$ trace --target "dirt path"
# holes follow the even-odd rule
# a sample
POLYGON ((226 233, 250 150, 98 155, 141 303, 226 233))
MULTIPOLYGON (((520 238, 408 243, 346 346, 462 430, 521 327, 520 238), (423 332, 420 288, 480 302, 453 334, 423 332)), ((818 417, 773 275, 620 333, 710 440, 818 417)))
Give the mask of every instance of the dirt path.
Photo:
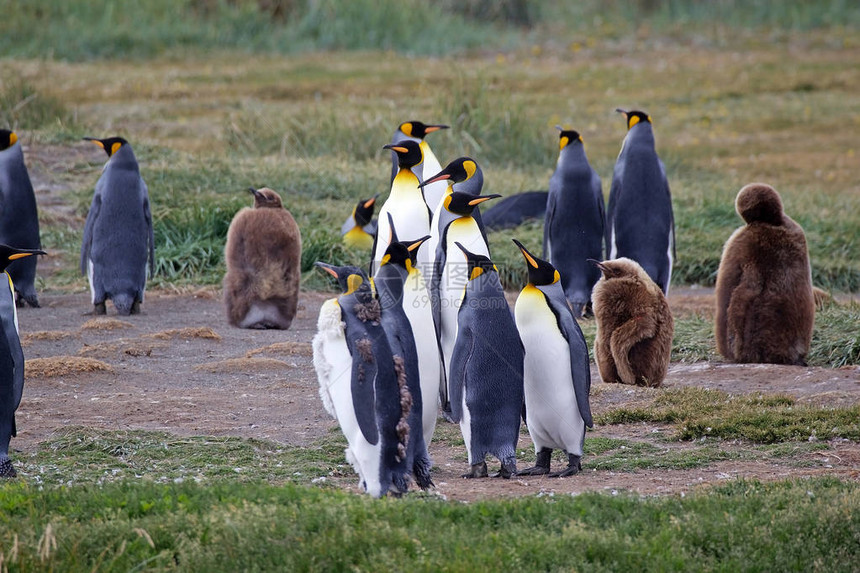
MULTIPOLYGON (((88 294, 40 294, 43 309, 22 309, 18 316, 29 369, 24 396, 18 415, 19 434, 12 446, 23 453, 31 452, 56 429, 74 424, 100 428, 160 430, 182 435, 225 435, 260 438, 291 445, 310 445, 337 425, 324 411, 318 396, 310 345, 320 304, 329 294, 303 292, 296 321, 288 332, 239 330, 228 325, 216 294, 204 292, 198 295, 148 294, 142 315, 120 319, 114 315, 96 319, 82 314, 90 309, 88 294), (110 370, 62 373, 62 368, 109 368, 110 370)), ((567 479, 462 480, 459 476, 466 468, 465 450, 447 440, 431 445, 437 494, 450 498, 466 500, 494 496, 575 493, 588 490, 631 490, 647 494, 685 491, 696 486, 739 477, 766 479, 825 474, 858 479, 860 445, 844 441, 832 443, 829 451, 804 454, 810 459, 728 461, 688 470, 649 469, 632 472, 595 471, 588 468, 578 477, 567 479)), ((804 400, 845 405, 860 401, 860 368, 834 369, 700 363, 671 365, 666 387, 701 386, 736 393, 752 392, 787 393, 804 400)), ((654 444, 661 448, 690 448, 689 444, 664 441, 666 428, 647 424, 597 427, 590 436, 615 437, 654 444)), ((595 413, 646 399, 652 391, 602 383, 594 372, 592 409, 595 413)), ((709 292, 670 295, 674 310, 681 312, 710 308, 709 292)), ((523 437, 518 449, 531 450, 531 443, 523 437)), ((353 488, 353 479, 339 481, 353 488)))

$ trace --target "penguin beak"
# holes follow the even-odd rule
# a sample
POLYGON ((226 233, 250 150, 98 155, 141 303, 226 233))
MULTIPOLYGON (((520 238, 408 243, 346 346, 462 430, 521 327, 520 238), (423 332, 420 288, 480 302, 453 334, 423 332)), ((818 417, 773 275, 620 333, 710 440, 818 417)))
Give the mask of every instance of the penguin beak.
POLYGON ((525 248, 523 244, 516 239, 512 239, 512 240, 520 250, 527 262, 530 266, 536 269, 538 268, 538 264, 531 253, 525 248))
POLYGON ((256 197, 258 190, 253 187, 249 187, 248 186, 247 191, 256 197))
POLYGON ((418 188, 422 188, 427 185, 435 182, 443 180, 447 180, 451 178, 450 174, 443 170, 443 171, 419 184, 418 188))
POLYGON ((83 137, 82 139, 86 141, 89 141, 95 144, 104 150, 105 148, 104 143, 100 140, 96 138, 90 137, 83 137))
POLYGON ((598 267, 607 279, 615 274, 612 269, 603 263, 599 261, 592 259, 585 259, 589 262, 593 264, 598 267))
POLYGON ((338 280, 338 274, 334 266, 320 261, 316 261, 313 265, 323 270, 338 280))
POLYGON ((444 129, 448 129, 450 127, 447 125, 428 125, 430 126, 425 126, 425 133, 431 133, 440 130, 444 129))
POLYGON ((375 204, 375 202, 379 196, 379 194, 376 194, 370 199, 365 202, 363 206, 365 209, 369 208, 375 204))
POLYGON ((46 251, 38 250, 31 250, 33 251, 21 252, 15 253, 8 256, 8 259, 11 261, 27 257, 33 255, 47 255, 46 251))
POLYGON ((629 113, 625 110, 617 107, 615 111, 624 115, 625 115, 625 118, 628 114, 629 113))
POLYGON ((383 145, 383 149, 389 149, 396 152, 403 153, 408 153, 409 150, 405 147, 395 144, 388 144, 384 146, 383 145))
POLYGON ((555 127, 559 132, 563 132, 564 130, 564 128, 560 125, 556 125, 555 127))
POLYGON ((455 242, 455 244, 468 258, 468 255, 471 253, 459 242, 455 242))
POLYGON ((407 245, 407 248, 410 252, 418 249, 424 242, 430 238, 430 235, 427 235, 407 245))
POLYGON ((469 201, 468 204, 471 206, 475 206, 486 201, 497 198, 502 196, 498 194, 491 194, 489 195, 481 196, 469 201))

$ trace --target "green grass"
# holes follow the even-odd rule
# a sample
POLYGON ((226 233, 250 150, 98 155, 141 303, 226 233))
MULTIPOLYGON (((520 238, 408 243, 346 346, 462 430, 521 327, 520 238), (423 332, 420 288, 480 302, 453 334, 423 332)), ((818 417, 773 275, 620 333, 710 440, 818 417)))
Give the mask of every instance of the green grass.
POLYGON ((615 408, 598 415, 594 421, 599 424, 626 424, 640 422, 653 422, 675 424, 677 431, 675 438, 682 440, 692 440, 701 438, 742 439, 764 444, 843 438, 860 441, 860 406, 840 407, 823 407, 799 403, 792 397, 785 395, 744 395, 734 396, 721 391, 693 387, 666 390, 655 394, 652 402, 646 406, 615 408))
POLYGON ((237 484, 222 482, 204 487, 197 484, 116 483, 97 488, 75 487, 42 490, 19 482, 0 486, 0 545, 5 565, 12 570, 179 570, 188 571, 283 570, 328 571, 351 570, 467 570, 501 562, 525 570, 567 570, 572 567, 598 571, 781 570, 852 570, 858 556, 856 540, 860 532, 860 492, 857 485, 826 478, 765 484, 740 480, 698 491, 684 497, 644 497, 600 493, 455 504, 426 498, 372 500, 366 497, 291 485, 277 487, 260 483, 237 484))

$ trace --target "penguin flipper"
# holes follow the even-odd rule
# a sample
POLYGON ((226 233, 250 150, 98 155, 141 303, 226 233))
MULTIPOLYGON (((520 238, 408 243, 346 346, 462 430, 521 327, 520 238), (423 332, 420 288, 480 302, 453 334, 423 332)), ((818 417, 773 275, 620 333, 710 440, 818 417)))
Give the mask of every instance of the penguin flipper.
POLYGON ((590 393, 591 381, 588 348, 583 334, 579 325, 564 301, 556 300, 547 296, 548 304, 556 315, 562 334, 568 343, 570 355, 571 372, 575 396, 580 414, 588 428, 593 427, 593 421, 590 406, 590 393))
MULTIPOLYGON (((376 380, 378 373, 378 366, 372 351, 372 342, 367 338, 359 338, 364 335, 349 335, 349 326, 347 326, 347 345, 352 356, 351 391, 353 407, 357 422, 364 437, 370 444, 374 445, 378 443, 379 437, 376 421, 376 400, 375 396, 376 380)), ((347 321, 351 315, 346 314, 347 321)))
POLYGON ((80 270, 83 275, 87 275, 87 264, 92 244, 93 233, 94 225, 99 213, 101 205, 101 197, 99 193, 95 193, 87 217, 84 229, 81 251, 80 264, 80 270))
POLYGON ((551 263, 552 259, 550 250, 551 248, 551 244, 550 240, 553 223, 557 194, 555 193, 549 193, 548 197, 544 224, 543 237, 543 251, 542 255, 545 260, 551 263))
POLYGON ((155 263, 154 250, 154 231, 150 207, 147 191, 145 183, 141 180, 144 192, 144 201, 143 205, 144 217, 147 226, 148 240, 148 253, 150 273, 150 277, 154 276, 154 267, 155 263))
POLYGON ((454 422, 460 422, 463 414, 463 398, 465 390, 465 382, 467 366, 474 351, 475 340, 474 335, 470 327, 466 326, 458 330, 457 340, 452 355, 448 382, 451 417, 454 422))
MULTIPOLYGON (((605 236, 607 227, 605 205, 602 187, 602 181, 598 174, 592 170, 592 189, 597 202, 601 227, 601 235, 605 236)), ((608 250, 607 252, 607 256, 602 258, 601 260, 608 258, 608 250)))

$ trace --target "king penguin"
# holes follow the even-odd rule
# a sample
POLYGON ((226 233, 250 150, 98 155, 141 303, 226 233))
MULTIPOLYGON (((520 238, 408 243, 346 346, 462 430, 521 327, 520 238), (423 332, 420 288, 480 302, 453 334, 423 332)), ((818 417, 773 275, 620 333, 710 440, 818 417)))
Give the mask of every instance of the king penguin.
MULTIPOLYGON (((420 378, 420 362, 412 325, 404 309, 404 289, 408 274, 407 266, 411 266, 410 252, 407 245, 393 240, 388 247, 373 281, 382 310, 381 324, 387 336, 394 358, 400 357, 404 366, 407 386, 412 398, 411 409, 408 416, 409 430, 409 438, 406 456, 406 468, 411 471, 419 488, 426 489, 432 485, 430 474, 431 464, 424 435, 423 420, 423 396, 420 378)), ((436 395, 433 395, 432 399, 435 406, 436 395)))
POLYGON ((555 171, 550 179, 544 229, 543 252, 549 263, 560 272, 563 289, 576 317, 592 315, 590 301, 592 288, 600 277, 600 272, 588 259, 602 260, 604 233, 604 201, 600 177, 588 162, 582 137, 577 131, 559 128, 559 154, 555 171))
POLYGON ((515 450, 518 438, 523 402, 523 379, 524 349, 494 264, 488 257, 470 252, 456 244, 466 257, 468 281, 458 315, 458 335, 450 365, 449 387, 452 420, 459 423, 466 447, 471 469, 463 478, 487 477, 486 454, 492 454, 501 461, 501 469, 495 477, 509 478, 516 473, 515 450))
MULTIPOLYGON (((419 176, 423 159, 423 153, 417 142, 405 140, 398 143, 383 146, 396 152, 399 162, 399 171, 392 182, 389 196, 380 209, 378 227, 371 263, 371 274, 375 273, 391 239, 388 216, 389 212, 398 229, 407 230, 414 236, 423 236, 429 234, 430 228, 431 213, 424 201, 423 192, 419 186, 421 182, 419 176)), ((418 261, 429 261, 425 244, 419 250, 418 261)))
POLYGON ((409 484, 406 457, 409 434, 408 416, 411 405, 411 397, 407 385, 403 360, 394 357, 382 326, 380 304, 373 294, 370 281, 362 270, 356 267, 339 267, 317 262, 317 266, 337 279, 343 292, 338 298, 328 300, 322 305, 318 320, 318 331, 313 340, 313 359, 318 378, 320 396, 326 411, 336 419, 348 443, 344 454, 359 476, 359 486, 373 497, 379 498, 391 490, 396 496, 406 492, 409 484))
MULTIPOLYGON (((420 176, 422 181, 437 173, 441 170, 441 165, 425 138, 429 134, 450 127, 442 124, 429 125, 418 121, 409 121, 400 124, 394 133, 391 141, 392 145, 404 140, 414 140, 421 148, 424 159, 420 176)), ((445 183, 435 183, 427 186, 423 192, 425 201, 429 209, 433 212, 441 199, 446 187, 445 183)), ((397 174, 399 167, 396 153, 392 152, 392 183, 397 174)))
POLYGON ((601 378, 608 383, 620 382, 625 384, 654 387, 660 386, 666 374, 670 360, 674 328, 673 318, 664 294, 658 286, 638 263, 630 259, 622 258, 603 262, 593 261, 604 274, 595 286, 592 296, 597 329, 595 337, 594 354, 601 378))
POLYGON ((628 130, 614 168, 606 220, 606 249, 608 259, 629 258, 640 264, 664 293, 668 293, 675 253, 674 221, 671 196, 664 166, 656 152, 654 135, 650 116, 641 111, 628 111, 617 109, 626 117, 628 130))
POLYGON ((425 279, 417 264, 417 249, 427 240, 428 236, 415 240, 399 241, 395 226, 391 224, 392 236, 392 243, 399 242, 405 245, 410 257, 403 261, 392 259, 389 263, 402 268, 407 274, 403 288, 402 307, 411 325, 418 357, 422 407, 423 411, 423 430, 425 443, 428 448, 432 440, 438 416, 440 392, 443 383, 441 351, 436 333, 432 307, 425 279))
POLYGON ((814 325, 815 305, 807 244, 802 227, 785 213, 779 192, 764 183, 752 183, 742 188, 735 199, 736 212, 747 223, 735 231, 725 244, 718 271, 715 291, 717 303, 715 321, 716 346, 721 355, 730 361, 803 365, 811 343, 814 325))
POLYGON ((378 194, 368 199, 363 199, 358 202, 351 214, 344 223, 341 229, 341 234, 343 238, 343 242, 350 247, 355 247, 367 251, 371 251, 377 232, 377 222, 373 217, 376 202, 378 194))
POLYGON ((288 329, 296 313, 301 275, 301 236, 299 228, 291 213, 283 207, 281 197, 274 190, 267 188, 248 188, 254 199, 254 208, 242 208, 234 217, 228 230, 225 251, 226 273, 222 284, 228 320, 234 327, 255 329, 288 329))
MULTIPOLYGON (((35 196, 25 163, 21 145, 18 141, 17 134, 9 130, 0 129, 0 242, 22 248, 37 250, 41 248, 37 207, 35 196)), ((14 262, 6 269, 15 286, 16 304, 21 307, 25 302, 32 307, 39 307, 35 284, 37 257, 27 257, 14 262)))
POLYGON ((11 278, 6 270, 11 262, 38 254, 45 254, 45 251, 14 248, 0 243, 0 269, 4 274, 0 291, 0 324, 3 332, 0 338, 0 477, 13 477, 17 475, 8 455, 10 441, 16 434, 15 412, 21 401, 24 382, 24 358, 18 333, 18 325, 14 286, 11 278))
POLYGON ((118 137, 104 139, 84 138, 104 149, 109 158, 97 183, 85 224, 80 261, 81 272, 88 276, 95 314, 106 314, 106 299, 111 299, 118 313, 122 315, 137 314, 143 301, 146 279, 147 259, 149 263, 150 276, 154 271, 154 234, 147 187, 139 172, 139 166, 131 146, 125 139, 118 137))
POLYGON ((525 351, 524 360, 524 393, 527 427, 535 447, 537 460, 535 466, 521 471, 519 475, 548 475, 552 477, 566 477, 580 472, 586 428, 593 426, 589 398, 591 380, 588 349, 582 332, 567 302, 560 274, 551 264, 534 257, 519 241, 513 240, 525 258, 528 270, 529 282, 520 292, 515 305, 515 319, 525 351), (561 471, 550 474, 550 462, 553 449, 561 449, 568 455, 568 467, 561 471))

